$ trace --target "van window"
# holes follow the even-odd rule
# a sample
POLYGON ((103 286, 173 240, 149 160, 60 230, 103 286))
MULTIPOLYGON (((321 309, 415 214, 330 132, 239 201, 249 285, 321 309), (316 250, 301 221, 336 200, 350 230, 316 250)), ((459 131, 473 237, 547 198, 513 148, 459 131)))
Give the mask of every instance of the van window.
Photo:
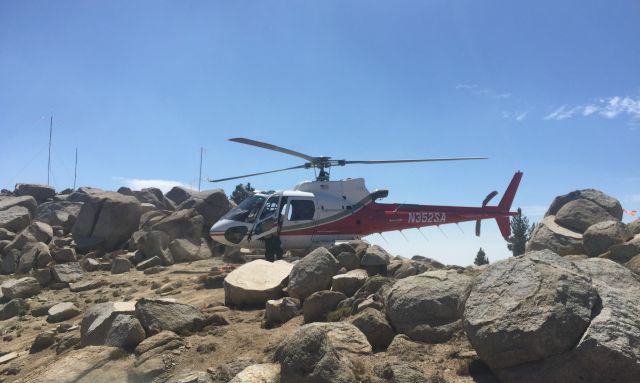
POLYGON ((314 201, 310 200, 291 200, 288 218, 289 221, 312 220, 315 212, 315 208, 314 201))

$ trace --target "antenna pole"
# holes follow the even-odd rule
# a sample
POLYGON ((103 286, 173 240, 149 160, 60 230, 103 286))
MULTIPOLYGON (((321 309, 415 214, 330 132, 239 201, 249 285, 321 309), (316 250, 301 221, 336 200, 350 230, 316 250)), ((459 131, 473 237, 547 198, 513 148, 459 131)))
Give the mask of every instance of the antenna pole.
POLYGON ((50 119, 50 133, 49 138, 48 157, 48 161, 47 180, 47 185, 50 185, 50 168, 51 168, 50 164, 51 150, 52 130, 52 126, 53 116, 51 116, 50 119))
POLYGON ((198 190, 200 193, 201 189, 202 171, 202 166, 203 152, 203 148, 201 147, 200 155, 200 159, 199 176, 199 183, 198 190))
POLYGON ((75 162, 74 173, 74 177, 73 190, 77 189, 76 188, 77 171, 78 153, 78 149, 76 146, 75 155, 75 162))

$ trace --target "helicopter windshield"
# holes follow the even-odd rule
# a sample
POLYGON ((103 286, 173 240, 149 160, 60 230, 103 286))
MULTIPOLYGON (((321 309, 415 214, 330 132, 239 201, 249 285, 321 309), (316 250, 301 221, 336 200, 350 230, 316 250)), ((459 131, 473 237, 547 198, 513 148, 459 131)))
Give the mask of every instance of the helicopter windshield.
POLYGON ((230 220, 250 223, 254 222, 258 213, 263 205, 266 199, 267 198, 263 196, 255 195, 254 196, 247 198, 236 207, 232 209, 226 214, 221 218, 230 220))

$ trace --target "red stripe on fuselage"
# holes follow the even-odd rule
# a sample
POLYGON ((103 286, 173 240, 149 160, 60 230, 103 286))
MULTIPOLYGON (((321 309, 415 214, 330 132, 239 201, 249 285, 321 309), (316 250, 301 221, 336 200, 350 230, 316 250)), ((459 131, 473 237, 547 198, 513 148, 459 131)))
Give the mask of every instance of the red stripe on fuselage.
POLYGON ((353 214, 333 222, 303 229, 287 231, 285 226, 281 231, 281 235, 286 236, 305 235, 350 234, 363 236, 375 233, 446 224, 509 216, 514 214, 494 206, 480 207, 471 207, 424 205, 380 204, 372 202, 353 214))

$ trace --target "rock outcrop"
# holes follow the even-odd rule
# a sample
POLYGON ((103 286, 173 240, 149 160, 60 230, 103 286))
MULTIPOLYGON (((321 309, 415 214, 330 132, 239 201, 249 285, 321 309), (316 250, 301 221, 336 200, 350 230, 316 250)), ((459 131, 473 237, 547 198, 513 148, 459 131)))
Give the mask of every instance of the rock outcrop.
POLYGON ((452 270, 437 270, 398 280, 393 286, 389 288, 384 299, 385 309, 391 324, 396 331, 408 335, 411 339, 432 343, 446 342, 461 326, 458 307, 461 297, 472 281, 471 277, 452 270))

